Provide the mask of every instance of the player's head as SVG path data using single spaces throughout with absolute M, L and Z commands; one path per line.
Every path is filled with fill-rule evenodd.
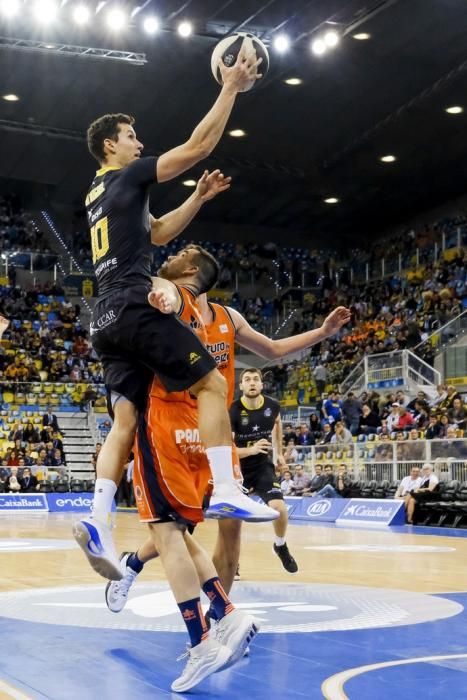
M 263 387 L 262 374 L 261 370 L 254 368 L 249 368 L 242 371 L 240 375 L 240 388 L 244 396 L 248 398 L 255 398 L 261 394 Z
M 141 156 L 143 144 L 137 140 L 135 131 L 133 127 L 135 120 L 131 115 L 120 114 L 106 114 L 93 121 L 87 130 L 87 140 L 89 151 L 100 164 L 104 164 L 110 161 L 121 167 L 124 167 Z
M 199 245 L 191 244 L 182 249 L 174 256 L 170 256 L 159 269 L 157 274 L 161 277 L 180 284 L 189 283 L 195 286 L 199 294 L 205 293 L 214 287 L 218 281 L 219 273 L 219 265 L 216 259 L 206 250 Z

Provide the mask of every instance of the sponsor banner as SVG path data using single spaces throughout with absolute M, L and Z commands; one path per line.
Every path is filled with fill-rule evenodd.
M 93 493 L 48 493 L 47 496 L 48 507 L 50 512 L 90 512 L 93 500 Z
M 330 499 L 317 496 L 312 498 L 303 497 L 299 499 L 293 512 L 291 519 L 305 520 L 310 521 L 333 522 L 338 518 L 348 502 L 348 499 L 336 498 Z
M 367 526 L 378 526 L 401 525 L 405 524 L 405 511 L 403 501 L 395 500 L 361 499 L 350 499 L 346 504 L 340 515 L 336 520 L 336 524 L 361 524 Z
M 46 496 L 45 494 L 26 493 L 20 494 L 12 494 L 6 493 L 4 494 L 0 494 L 0 512 L 6 512 L 10 513 L 19 512 L 47 512 L 48 508 Z

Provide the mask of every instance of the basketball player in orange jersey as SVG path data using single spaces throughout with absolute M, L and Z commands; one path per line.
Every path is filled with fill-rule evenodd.
M 180 251 L 177 256 L 169 258 L 159 271 L 160 278 L 154 280 L 154 290 L 149 296 L 151 303 L 165 313 L 176 312 L 202 335 L 204 328 L 206 346 L 216 361 L 217 366 L 228 382 L 229 403 L 233 400 L 235 382 L 234 361 L 234 342 L 238 343 L 264 357 L 272 359 L 304 349 L 333 335 L 350 319 L 350 312 L 341 306 L 331 313 L 320 328 L 300 335 L 274 341 L 255 331 L 237 311 L 207 302 L 205 294 L 201 295 L 196 304 L 196 291 L 200 286 L 200 279 L 203 275 L 203 260 L 213 258 L 200 247 L 191 245 Z M 153 416 L 151 437 L 169 461 L 176 461 L 180 454 L 190 455 L 188 468 L 194 470 L 198 477 L 198 506 L 193 521 L 201 521 L 201 497 L 209 475 L 203 464 L 205 460 L 197 429 L 196 403 L 187 395 L 175 397 L 172 393 L 165 397 L 175 405 L 173 424 L 167 417 L 167 405 L 163 406 L 159 386 L 156 381 L 152 387 L 149 412 Z M 110 611 L 119 612 L 125 605 L 130 587 L 146 562 L 158 555 L 158 549 L 151 538 L 135 553 L 124 553 L 121 558 L 122 578 L 119 582 L 110 582 L 106 589 L 106 600 Z M 222 583 L 228 594 L 232 585 L 240 552 L 240 521 L 222 520 L 219 524 L 219 532 L 213 560 Z M 141 514 L 151 516 L 151 508 L 146 495 L 148 484 L 141 484 L 141 461 L 135 480 L 135 493 Z M 204 468 L 204 477 L 199 479 L 200 473 Z
M 206 447 L 214 484 L 213 499 L 228 502 L 248 519 L 258 519 L 259 508 L 253 515 L 248 511 L 249 502 L 232 477 L 230 421 L 226 407 L 226 384 L 209 354 L 194 334 L 172 314 L 166 316 L 148 305 L 147 296 L 151 288 L 151 245 L 170 241 L 190 222 L 204 202 L 200 197 L 191 197 L 181 207 L 158 220 L 149 214 L 149 192 L 152 185 L 175 178 L 208 156 L 220 140 L 238 94 L 257 76 L 260 62 L 240 51 L 236 63 L 232 67 L 219 66 L 223 84 L 217 100 L 186 141 L 157 157 L 142 157 L 143 145 L 137 138 L 132 115 L 106 113 L 89 126 L 87 134 L 88 147 L 99 166 L 85 200 L 91 241 L 93 262 L 99 290 L 91 325 L 92 344 L 103 366 L 104 378 L 114 415 L 112 428 L 99 455 L 92 515 L 75 523 L 73 529 L 75 538 L 94 569 L 106 578 L 118 578 L 121 573 L 109 525 L 112 502 L 134 439 L 140 412 L 145 410 L 149 383 L 156 373 L 168 391 L 190 390 L 198 398 L 199 426 Z M 263 507 L 263 520 L 271 519 L 271 510 Z M 168 238 L 164 232 L 173 231 Z

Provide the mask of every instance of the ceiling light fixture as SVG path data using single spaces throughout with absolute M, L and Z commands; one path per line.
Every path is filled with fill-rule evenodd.
M 336 204 L 340 202 L 339 198 L 335 197 L 329 197 L 323 200 L 327 204 Z
M 235 129 L 230 131 L 229 130 L 228 134 L 233 137 L 242 137 L 246 135 L 246 133 L 244 130 L 240 129 Z
M 20 8 L 20 4 L 19 0 L 3 0 L 0 4 L 0 10 L 2 15 L 8 18 L 12 18 L 18 14 Z
M 358 33 L 353 35 L 353 38 L 358 41 L 363 41 L 368 40 L 372 37 L 371 36 L 369 33 L 363 32 L 362 33 Z
M 459 106 L 452 106 L 445 109 L 445 111 L 449 114 L 453 114 L 455 115 L 463 113 L 464 110 L 463 107 Z
M 195 187 L 197 183 L 196 181 L 192 179 L 190 179 L 183 181 L 182 184 L 187 187 Z
M 52 23 L 55 19 L 58 13 L 58 7 L 57 3 L 53 0 L 36 0 L 33 10 L 34 16 L 36 20 L 42 24 L 47 24 Z
M 322 55 L 326 52 L 327 48 L 325 41 L 321 38 L 320 38 L 313 40 L 311 44 L 311 48 L 312 52 L 316 55 Z
M 273 39 L 273 46 L 275 50 L 279 53 L 285 53 L 290 47 L 290 40 L 288 36 L 284 34 L 280 34 Z
M 125 13 L 122 9 L 118 8 L 113 8 L 107 15 L 107 24 L 111 30 L 115 31 L 119 31 L 123 29 L 126 22 L 126 17 Z
M 297 86 L 302 84 L 303 83 L 302 79 L 296 77 L 292 77 L 285 80 L 284 79 L 285 84 L 292 86 Z
M 390 154 L 383 156 L 379 160 L 385 163 L 391 163 L 396 161 L 397 160 L 395 156 Z
M 15 94 L 6 94 L 2 96 L 2 99 L 9 102 L 15 102 L 20 100 L 19 96 Z
M 178 32 L 181 37 L 185 38 L 189 37 L 192 33 L 193 31 L 193 27 L 191 23 L 187 21 L 183 21 L 178 25 L 177 30 Z
M 77 5 L 73 11 L 73 19 L 75 23 L 81 26 L 85 25 L 89 21 L 90 17 L 90 12 L 89 8 L 85 5 Z
M 158 18 L 154 16 L 146 18 L 143 23 L 143 29 L 147 34 L 152 35 L 156 33 L 160 27 L 160 23 Z
M 327 47 L 332 48 L 336 47 L 339 43 L 340 41 L 340 37 L 338 33 L 334 30 L 330 30 L 325 33 L 323 39 L 324 42 Z

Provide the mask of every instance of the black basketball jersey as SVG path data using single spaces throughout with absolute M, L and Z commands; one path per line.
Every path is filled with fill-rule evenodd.
M 280 414 L 280 405 L 278 401 L 268 396 L 262 396 L 263 401 L 258 409 L 250 409 L 246 407 L 243 398 L 241 398 L 233 402 L 230 408 L 230 414 L 232 430 L 235 434 L 235 444 L 239 447 L 248 447 L 261 439 L 265 439 L 271 442 L 271 436 L 277 416 Z M 255 467 L 265 462 L 270 461 L 270 457 L 266 454 L 260 454 L 240 459 L 242 468 Z
M 156 182 L 156 168 L 157 158 L 153 157 L 139 158 L 124 168 L 105 167 L 97 171 L 86 198 L 86 208 L 91 237 L 92 257 L 99 289 L 99 297 L 118 289 L 136 285 L 151 285 L 151 243 L 149 213 L 149 187 Z

